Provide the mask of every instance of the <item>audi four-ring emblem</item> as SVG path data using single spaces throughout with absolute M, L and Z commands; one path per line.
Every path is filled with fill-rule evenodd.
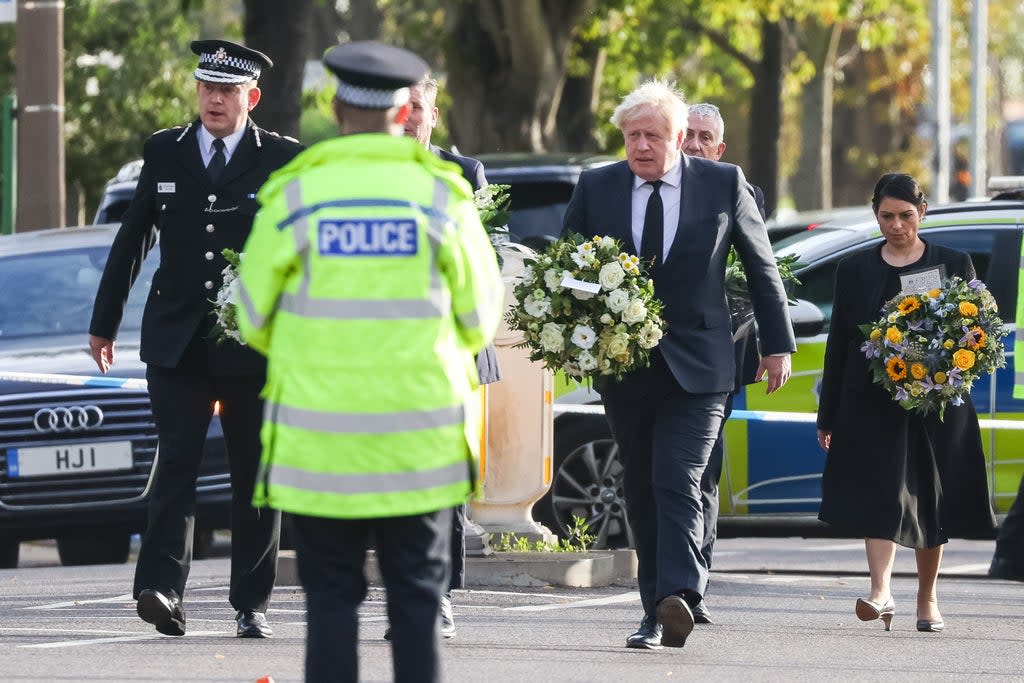
M 79 431 L 85 431 L 97 428 L 102 424 L 104 417 L 103 411 L 97 405 L 85 405 L 83 406 L 64 406 L 40 409 L 34 414 L 33 423 L 36 430 L 41 433 L 57 433 Z

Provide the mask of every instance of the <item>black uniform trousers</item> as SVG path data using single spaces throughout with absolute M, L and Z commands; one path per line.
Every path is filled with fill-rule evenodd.
M 252 496 L 261 453 L 260 434 L 264 405 L 258 394 L 266 380 L 263 375 L 219 376 L 209 367 L 207 341 L 198 334 L 190 343 L 176 369 L 147 366 L 148 387 L 159 439 L 158 464 L 149 506 L 148 521 L 136 567 L 134 598 L 144 589 L 174 590 L 182 597 L 190 568 L 196 500 L 196 483 L 214 402 L 221 401 L 221 420 L 228 454 L 232 488 L 231 527 L 231 577 L 229 601 L 236 610 L 266 611 L 276 577 L 280 528 L 280 512 L 267 508 L 253 508 Z
M 448 508 L 432 513 L 403 517 L 368 519 L 329 519 L 291 514 L 300 579 L 306 595 L 307 615 L 306 682 L 354 683 L 358 681 L 359 606 L 366 597 L 367 583 L 364 572 L 366 552 L 372 539 L 386 590 L 395 683 L 434 683 L 444 679 L 440 653 L 440 597 L 448 584 L 449 544 L 452 509 Z
M 619 449 L 624 468 L 624 491 L 638 559 L 638 585 L 645 614 L 653 616 L 658 601 L 672 594 L 687 595 L 691 607 L 704 592 L 707 579 L 707 568 L 701 553 L 704 535 L 700 482 L 723 418 L 726 393 L 689 393 L 681 388 L 657 349 L 651 354 L 651 366 L 632 372 L 624 382 L 602 388 L 602 398 L 611 430 Z

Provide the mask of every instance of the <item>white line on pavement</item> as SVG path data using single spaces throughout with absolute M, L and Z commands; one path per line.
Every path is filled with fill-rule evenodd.
M 635 591 L 631 591 L 627 593 L 601 598 L 579 600 L 571 602 L 559 604 L 532 605 L 518 606 L 505 608 L 505 611 L 546 611 L 560 609 L 580 608 L 639 601 L 640 597 L 639 593 Z
M 119 596 L 95 599 L 70 601 L 31 606 L 23 608 L 29 610 L 41 610 L 58 609 L 68 607 L 74 607 L 89 604 L 97 604 L 123 602 L 133 602 L 134 600 L 131 594 L 125 594 Z
M 18 646 L 27 649 L 49 649 L 75 647 L 99 644 L 148 640 L 164 638 L 178 638 L 174 636 L 166 636 L 158 634 L 144 635 L 101 638 L 26 645 Z M 226 634 L 220 631 L 202 631 L 189 633 L 183 637 L 212 636 L 221 636 L 235 638 L 234 634 Z
M 987 574 L 990 564 L 987 563 L 983 564 L 967 564 L 940 568 L 940 574 L 944 575 L 954 573 L 982 573 Z

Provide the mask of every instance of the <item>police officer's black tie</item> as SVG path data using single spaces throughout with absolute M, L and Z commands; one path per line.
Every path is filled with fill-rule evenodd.
M 213 183 L 217 181 L 226 164 L 224 149 L 226 145 L 222 139 L 218 138 L 213 141 L 214 153 L 207 167 L 208 176 Z
M 664 181 L 657 180 L 647 182 L 653 189 L 647 203 L 641 240 L 640 256 L 643 260 L 648 261 L 653 258 L 654 268 L 663 261 L 664 237 L 664 209 L 659 190 Z

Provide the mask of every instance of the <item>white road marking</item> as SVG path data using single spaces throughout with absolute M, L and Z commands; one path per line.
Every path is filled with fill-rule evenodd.
M 165 638 L 181 638 L 174 636 L 167 636 L 159 634 L 128 636 L 67 641 L 17 646 L 21 648 L 30 649 L 50 649 L 76 647 L 90 645 L 150 640 Z M 235 634 L 227 634 L 221 631 L 202 631 L 188 633 L 184 638 L 202 636 L 218 636 L 235 638 Z
M 940 574 L 946 575 L 944 574 L 956 573 L 960 574 L 969 573 L 982 573 L 986 575 L 990 565 L 986 563 L 984 564 L 967 564 L 940 568 Z
M 639 592 L 632 591 L 627 593 L 600 598 L 577 600 L 572 602 L 556 604 L 534 605 L 528 605 L 503 608 L 505 611 L 546 611 L 560 609 L 565 609 L 591 607 L 603 605 L 633 602 L 638 602 L 640 598 Z
M 59 609 L 69 607 L 75 607 L 90 604 L 99 604 L 123 602 L 135 602 L 131 594 L 125 594 L 123 595 L 107 598 L 70 601 L 31 606 L 22 608 L 29 610 L 40 610 Z

